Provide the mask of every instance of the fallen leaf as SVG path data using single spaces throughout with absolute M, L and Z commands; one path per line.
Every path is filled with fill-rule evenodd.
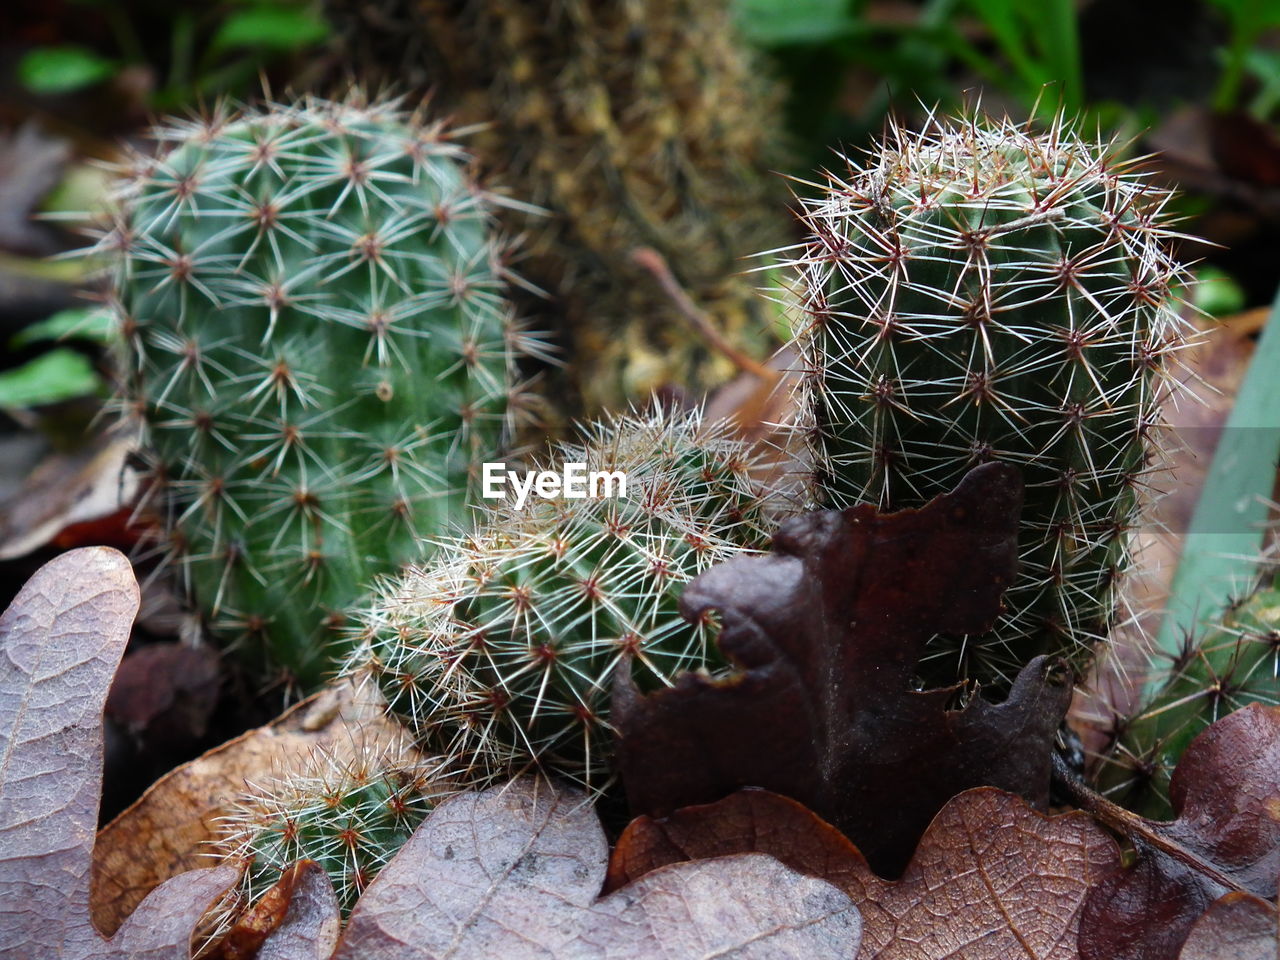
M 231 812 L 231 803 L 246 790 L 246 781 L 258 782 L 302 772 L 316 750 L 326 751 L 340 762 L 353 759 L 356 749 L 376 750 L 399 742 L 408 735 L 397 722 L 387 719 L 380 704 L 359 696 L 346 684 L 320 692 L 294 706 L 268 725 L 250 731 L 177 768 L 151 786 L 144 795 L 101 830 L 95 851 L 91 904 L 94 920 L 103 931 L 113 932 L 150 890 L 169 878 L 208 862 L 209 843 L 223 835 L 219 818 Z
M 1179 960 L 1277 960 L 1280 956 L 1280 930 L 1277 925 L 1277 911 L 1274 905 L 1246 894 L 1232 893 L 1216 901 L 1194 925 L 1179 955 Z
M 630 822 L 619 837 L 610 857 L 604 891 L 612 892 L 667 864 L 750 852 L 770 854 L 796 871 L 823 879 L 847 891 L 859 890 L 868 868 L 859 850 L 839 831 L 797 801 L 767 790 L 747 787 L 713 803 L 684 807 L 663 818 L 641 816 Z
M 134 446 L 131 439 L 100 437 L 86 447 L 69 453 L 53 452 L 31 471 L 21 489 L 0 508 L 0 560 L 17 558 L 65 537 L 81 537 L 91 532 L 101 542 L 126 548 L 136 540 L 136 531 L 129 530 L 133 502 L 140 486 L 137 471 L 129 465 L 129 455 Z
M 145 740 L 149 746 L 162 747 L 174 743 L 186 743 L 204 736 L 218 696 L 220 683 L 219 656 L 213 649 L 178 643 L 157 643 L 141 647 L 124 657 L 112 683 L 105 708 L 108 716 L 131 734 Z
M 947 709 L 959 688 L 915 692 L 909 687 L 913 669 L 928 639 L 937 633 L 975 634 L 991 628 L 1015 566 L 1022 480 L 1012 466 L 992 462 L 972 470 L 955 490 L 919 508 L 882 515 L 869 506 L 806 514 L 782 525 L 769 556 L 736 558 L 708 570 L 686 588 L 680 608 L 691 621 L 717 610 L 723 619 L 719 647 L 738 669 L 724 678 L 684 673 L 672 687 L 642 697 L 625 671 L 617 671 L 612 716 L 618 735 L 619 768 L 634 812 L 662 816 L 682 806 L 716 800 L 743 786 L 758 786 L 794 797 L 842 830 L 883 876 L 901 872 L 925 828 L 947 800 L 966 788 L 988 785 L 1018 793 L 1042 808 L 1047 803 L 1052 743 L 1071 697 L 1070 670 L 1060 661 L 1037 657 L 1020 672 L 1006 701 L 995 706 L 975 694 L 962 709 Z
M 110 680 L 125 648 L 140 596 L 126 557 L 109 548 L 87 548 L 63 554 L 48 563 L 27 583 L 0 620 L 0 863 L 0 938 L 6 958 L 39 960 L 117 957 L 186 960 L 193 925 L 206 907 L 236 880 L 236 870 L 226 868 L 192 871 L 167 883 L 142 902 L 111 942 L 101 938 L 89 917 L 89 875 L 101 784 L 102 711 Z
M 1128 834 L 1139 854 L 1136 865 L 1102 882 L 1088 898 L 1080 942 L 1082 960 L 1163 960 L 1176 958 L 1194 923 L 1220 897 L 1233 891 L 1274 900 L 1280 875 L 1280 708 L 1253 703 L 1206 728 L 1187 748 L 1170 781 L 1170 800 L 1177 819 L 1167 823 L 1145 819 L 1082 791 L 1076 799 L 1110 827 Z
M 341 925 L 338 901 L 329 877 L 315 861 L 305 860 L 294 864 L 255 906 L 237 921 L 212 955 L 215 960 L 329 960 L 335 949 Z
M 50 233 L 44 225 L 33 221 L 31 214 L 39 202 L 59 180 L 72 152 L 71 145 L 66 139 L 48 135 L 30 120 L 15 131 L 0 132 L 0 248 L 10 253 L 50 254 L 55 250 Z
M 762 790 L 744 790 L 713 804 L 685 808 L 662 820 L 644 817 L 632 822 L 621 835 L 610 862 L 607 890 L 635 880 L 669 863 L 751 852 L 768 853 L 796 871 L 825 879 L 848 894 L 864 918 L 861 960 L 1003 960 L 1026 957 L 1038 960 L 1075 960 L 1081 907 L 1092 885 L 1115 871 L 1120 861 L 1116 844 L 1084 813 L 1043 816 L 1014 795 L 983 787 L 953 798 L 930 824 L 901 880 L 889 883 L 874 875 L 857 849 L 834 828 L 791 799 Z
M 596 899 L 605 875 L 608 848 L 600 823 L 585 795 L 527 777 L 483 792 L 460 794 L 442 803 L 370 885 L 352 913 L 334 960 L 417 960 L 421 958 L 572 958 L 644 960 L 675 957 L 796 958 L 852 958 L 857 954 L 861 922 L 848 897 L 826 882 L 795 873 L 770 857 L 752 854 L 667 866 L 604 898 Z

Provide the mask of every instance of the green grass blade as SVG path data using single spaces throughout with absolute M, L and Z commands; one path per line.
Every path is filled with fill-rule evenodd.
M 1157 654 L 1176 655 L 1183 637 L 1203 623 L 1220 617 L 1228 602 L 1257 577 L 1257 563 L 1280 451 L 1280 312 L 1279 293 L 1218 444 L 1184 543 L 1182 555 L 1172 583 L 1166 612 L 1156 639 Z

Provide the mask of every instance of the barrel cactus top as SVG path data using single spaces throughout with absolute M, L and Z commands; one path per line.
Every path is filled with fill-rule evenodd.
M 1109 144 L 1084 139 L 1059 118 L 1046 130 L 971 115 L 952 122 L 932 117 L 918 133 L 894 127 L 877 150 L 827 180 L 820 195 L 803 201 L 803 220 L 811 235 L 793 262 L 803 317 L 796 344 L 803 358 L 804 427 L 811 436 L 823 496 L 837 506 L 867 501 L 891 509 L 919 505 L 954 486 L 972 466 L 995 458 L 1023 469 L 1028 492 L 1020 542 L 1022 572 L 1006 598 L 1006 617 L 991 637 L 935 641 L 921 668 L 926 680 L 948 682 L 964 675 L 1003 685 L 1036 653 L 1065 653 L 1082 669 L 1096 640 L 1106 636 L 1146 473 L 1151 469 L 1160 403 L 1174 379 L 1164 373 L 1183 332 L 1176 289 L 1185 276 L 1168 252 L 1167 193 L 1155 188 Z
M 558 447 L 555 462 L 584 463 L 589 471 L 623 471 L 629 480 L 625 496 L 501 503 L 488 523 L 471 536 L 444 543 L 431 561 L 385 582 L 359 626 L 361 645 L 348 664 L 349 672 L 375 681 L 393 711 L 412 726 L 429 752 L 447 757 L 475 781 L 533 762 L 594 787 L 609 779 L 612 737 L 608 713 L 613 671 L 622 664 L 645 690 L 668 685 L 679 671 L 711 668 L 721 662 L 711 623 L 688 624 L 676 608 L 683 586 L 705 568 L 743 550 L 761 549 L 768 543 L 768 499 L 751 475 L 750 449 L 720 426 L 703 423 L 699 417 L 661 414 L 646 418 L 615 417 L 589 428 L 583 445 Z
M 123 401 L 142 422 L 169 520 L 172 552 L 213 624 L 304 687 L 314 687 L 328 669 L 335 628 L 360 587 L 417 554 L 417 541 L 467 521 L 466 491 L 475 459 L 500 449 L 512 394 L 514 357 L 534 341 L 516 331 L 505 297 L 505 248 L 490 229 L 494 196 L 471 178 L 466 155 L 441 124 L 427 124 L 390 103 L 351 99 L 221 110 L 210 118 L 162 127 L 157 154 L 139 158 L 123 184 L 116 222 L 103 246 L 115 255 L 113 295 L 124 337 Z

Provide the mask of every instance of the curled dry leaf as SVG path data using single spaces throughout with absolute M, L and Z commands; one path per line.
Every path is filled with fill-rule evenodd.
M 236 872 L 228 868 L 193 871 L 164 884 L 143 902 L 110 942 L 101 938 L 89 917 L 89 877 L 101 783 L 103 706 L 111 679 L 125 647 L 139 599 L 130 565 L 122 554 L 107 548 L 87 548 L 64 554 L 47 563 L 24 587 L 0 621 L 0 864 L 0 941 L 9 960 L 72 960 L 107 957 L 186 960 L 193 926 L 205 908 L 235 880 Z
M 1280 929 L 1275 905 L 1247 894 L 1233 893 L 1220 898 L 1193 926 L 1179 956 L 1179 960 L 1277 960 L 1280 956 Z
M 929 826 L 901 880 L 889 883 L 874 875 L 859 852 L 842 834 L 795 801 L 766 791 L 744 790 L 713 804 L 685 808 L 664 819 L 638 818 L 623 831 L 610 862 L 608 889 L 632 881 L 661 866 L 683 860 L 755 852 L 769 853 L 799 872 L 824 878 L 850 895 L 863 917 L 863 946 L 858 960 L 1010 960 L 1075 960 L 1081 907 L 1092 885 L 1116 870 L 1120 854 L 1114 842 L 1087 815 L 1076 813 L 1045 817 L 1018 797 L 988 787 L 961 793 L 947 804 Z
M 291 708 L 270 724 L 248 732 L 171 771 L 101 831 L 95 853 L 92 898 L 93 919 L 104 931 L 114 931 L 149 891 L 168 878 L 208 862 L 209 842 L 221 836 L 219 818 L 229 813 L 231 801 L 246 791 L 246 783 L 301 773 L 314 751 L 324 750 L 340 762 L 353 760 L 357 750 L 376 751 L 399 744 L 407 736 L 399 724 L 386 718 L 380 705 L 345 684 L 320 692 Z
M 685 589 L 683 614 L 693 620 L 715 610 L 724 618 L 719 647 L 738 669 L 723 679 L 685 673 L 673 687 L 642 697 L 625 670 L 617 672 L 612 717 L 619 734 L 618 761 L 634 812 L 661 816 L 686 805 L 713 801 L 747 785 L 784 792 L 807 805 L 851 837 L 878 873 L 900 873 L 928 823 L 948 799 L 966 788 L 989 785 L 1020 794 L 1039 807 L 1047 803 L 1052 742 L 1071 697 L 1070 671 L 1061 662 L 1037 657 L 1020 672 L 1006 701 L 996 706 L 975 695 L 963 709 L 947 709 L 958 690 L 913 691 L 910 678 L 926 643 L 935 633 L 974 634 L 989 630 L 999 612 L 1001 594 L 1013 576 L 1022 485 L 1016 468 L 994 462 L 971 470 L 955 491 L 918 508 L 882 515 L 869 506 L 811 513 L 786 522 L 775 538 L 772 556 L 735 558 L 704 573 Z
M 527 777 L 483 792 L 460 794 L 440 804 L 370 886 L 353 911 L 334 960 L 413 960 L 448 957 L 452 960 L 606 958 L 641 960 L 676 957 L 795 958 L 851 958 L 857 954 L 860 932 L 859 915 L 847 896 L 828 883 L 793 872 L 771 857 L 750 854 L 669 866 L 599 900 L 609 850 L 598 819 L 585 795 Z
M 133 502 L 139 487 L 137 471 L 129 465 L 129 456 L 135 445 L 131 438 L 104 436 L 95 439 L 89 446 L 71 453 L 53 453 L 32 470 L 20 490 L 0 509 L 0 560 L 16 558 L 52 543 L 63 546 L 75 544 L 58 542 L 64 538 L 73 539 L 74 528 L 93 524 L 94 542 L 129 546 L 137 534 L 128 530 Z
M 1082 792 L 1079 802 L 1111 827 L 1126 832 L 1140 855 L 1135 865 L 1098 885 L 1086 905 L 1079 950 L 1084 960 L 1175 960 L 1193 925 L 1217 898 L 1234 891 L 1270 900 L 1276 896 L 1280 870 L 1280 707 L 1252 704 L 1211 725 L 1190 744 L 1172 777 L 1169 794 L 1176 819 L 1166 824 L 1142 818 Z
M 315 861 L 303 860 L 291 867 L 254 907 L 240 918 L 219 945 L 211 960 L 329 960 L 336 945 L 341 925 L 338 901 L 329 877 Z

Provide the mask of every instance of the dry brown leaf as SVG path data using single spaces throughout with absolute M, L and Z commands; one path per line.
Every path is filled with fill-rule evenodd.
M 1274 900 L 1280 880 L 1280 707 L 1253 703 L 1212 724 L 1188 745 L 1170 781 L 1170 800 L 1177 819 L 1169 822 L 1150 821 L 1124 810 L 1075 784 L 1072 788 L 1077 802 L 1111 827 L 1128 835 L 1138 853 L 1135 865 L 1101 882 L 1089 895 L 1079 947 L 1083 960 L 1174 960 L 1193 925 L 1217 899 L 1232 891 Z
M 1233 893 L 1220 898 L 1195 924 L 1179 956 L 1179 960 L 1280 960 L 1280 931 L 1276 906 L 1249 894 Z
M 1037 656 L 1022 667 L 1004 701 L 996 705 L 976 695 L 954 710 L 958 688 L 918 691 L 912 679 L 930 637 L 985 633 L 995 621 L 1017 561 L 1017 524 L 1023 493 L 1020 473 L 1008 464 L 989 463 L 973 468 L 954 490 L 919 508 L 884 514 L 865 504 L 840 511 L 816 511 L 786 521 L 775 534 L 769 555 L 735 557 L 710 568 L 690 583 L 680 599 L 681 614 L 692 623 L 715 610 L 724 622 L 717 643 L 733 668 L 717 676 L 684 672 L 668 687 L 642 695 L 626 670 L 616 672 L 611 717 L 617 740 L 617 763 L 633 812 L 662 816 L 689 804 L 710 802 L 747 785 L 771 789 L 805 803 L 852 839 L 877 872 L 890 877 L 900 873 L 929 823 L 950 798 L 969 787 L 993 786 L 1019 793 L 1038 806 L 1047 806 L 1052 745 L 1071 696 L 1070 671 L 1062 660 Z
M 106 705 L 106 715 L 131 735 L 140 738 L 153 749 L 185 744 L 204 736 L 217 701 L 221 682 L 219 653 L 211 647 L 172 642 L 163 642 L 140 647 L 126 654 L 112 683 Z
M 207 905 L 235 881 L 235 869 L 196 870 L 169 882 L 148 897 L 109 943 L 94 929 L 89 916 L 89 875 L 101 784 L 102 750 L 102 711 L 110 681 L 125 647 L 140 597 L 127 558 L 109 548 L 87 548 L 61 555 L 44 566 L 24 587 L 0 621 L 0 864 L 0 939 L 6 960 L 74 960 L 115 957 L 142 960 L 186 960 L 193 926 Z
M 863 948 L 858 960 L 1075 960 L 1080 911 L 1090 887 L 1119 866 L 1116 844 L 1085 814 L 1041 815 L 1016 796 L 989 787 L 962 793 L 947 804 L 930 825 L 901 880 L 892 883 L 875 876 L 855 846 L 809 810 L 789 798 L 759 790 L 742 791 L 716 803 L 687 808 L 661 820 L 638 818 L 621 835 L 610 864 L 610 889 L 672 862 L 755 851 L 771 854 L 793 869 L 829 881 L 849 894 L 863 916 Z
M 128 464 L 128 457 L 134 446 L 130 439 L 102 437 L 84 449 L 69 453 L 54 453 L 37 465 L 20 490 L 0 509 L 0 561 L 20 557 L 52 542 L 69 527 L 118 515 L 119 522 L 113 525 L 112 542 L 124 539 L 132 501 L 138 490 L 138 475 Z M 98 539 L 90 542 L 104 543 L 108 540 Z
M 168 878 L 208 863 L 209 841 L 219 837 L 218 818 L 229 812 L 228 804 L 246 790 L 246 781 L 258 781 L 302 771 L 313 750 L 328 750 L 339 762 L 353 758 L 357 743 L 374 750 L 400 742 L 406 736 L 400 725 L 386 718 L 379 704 L 356 697 L 352 688 L 346 685 L 327 689 L 299 703 L 266 726 L 249 731 L 169 773 L 100 831 L 95 854 L 91 905 L 95 922 L 105 931 L 114 931 L 149 891 Z
M 369 887 L 353 912 L 334 960 L 419 960 L 448 957 L 452 960 L 610 958 L 633 960 L 733 956 L 736 960 L 850 958 L 856 955 L 861 921 L 849 898 L 827 882 L 797 874 L 769 856 L 749 854 L 668 866 L 598 901 L 609 849 L 598 819 L 584 795 L 528 778 L 482 792 L 457 795 L 440 805 Z
M 329 960 L 336 945 L 341 926 L 338 901 L 329 877 L 315 861 L 304 860 L 297 863 L 282 875 L 281 879 L 238 921 L 213 954 L 214 960 Z

